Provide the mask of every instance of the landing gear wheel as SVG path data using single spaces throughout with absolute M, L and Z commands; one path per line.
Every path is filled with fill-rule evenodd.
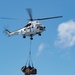
M 26 38 L 26 36 L 23 36 L 23 38 Z
M 40 36 L 41 36 L 41 33 L 37 34 Z
M 32 33 L 30 36 L 30 40 L 33 40 L 32 36 L 34 35 Z
M 33 40 L 32 36 L 30 39 L 31 40 Z

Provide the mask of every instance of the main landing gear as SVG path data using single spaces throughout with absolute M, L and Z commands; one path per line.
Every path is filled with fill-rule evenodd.
M 30 40 L 33 40 L 32 35 L 33 37 L 32 33 L 30 36 Z
M 41 36 L 41 33 L 37 34 L 40 36 Z
M 23 38 L 26 38 L 26 36 L 23 36 Z
M 31 34 L 30 36 L 30 40 L 33 40 L 33 38 Z M 24 36 L 23 34 L 23 38 L 26 38 L 25 34 Z

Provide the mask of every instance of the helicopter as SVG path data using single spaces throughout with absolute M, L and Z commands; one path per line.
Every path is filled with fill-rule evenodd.
M 33 19 L 32 15 L 32 11 L 29 7 L 27 10 L 27 11 L 30 18 L 28 23 L 22 28 L 11 32 L 7 29 L 5 29 L 5 31 L 8 35 L 9 36 L 15 35 L 22 34 L 23 38 L 27 38 L 25 37 L 29 36 L 31 41 L 32 39 L 33 41 L 33 36 L 38 34 L 40 37 L 43 31 L 44 32 L 46 29 L 46 27 L 37 20 L 45 20 L 49 19 L 60 18 L 64 16 L 55 16 L 51 17 L 41 18 Z M 15 18 L 10 18 L 0 17 L 2 19 L 13 19 Z

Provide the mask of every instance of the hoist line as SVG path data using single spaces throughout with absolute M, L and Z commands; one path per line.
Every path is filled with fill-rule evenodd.
M 29 55 L 31 55 L 31 47 L 32 43 L 30 39 L 30 48 Z
M 30 39 L 30 44 L 29 55 L 29 65 L 30 67 L 30 63 L 31 53 L 31 41 Z
M 31 63 L 32 67 L 33 67 L 33 64 L 31 55 L 31 51 L 32 41 L 30 39 L 30 44 L 29 51 L 29 55 L 27 61 L 25 65 L 29 64 L 28 65 L 29 67 Z
M 30 65 L 30 61 L 33 67 L 32 56 L 31 58 L 31 53 L 32 41 L 30 39 L 30 46 L 29 57 L 29 67 Z

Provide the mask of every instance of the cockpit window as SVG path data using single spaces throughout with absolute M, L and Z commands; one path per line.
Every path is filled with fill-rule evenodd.
M 24 27 L 27 27 L 31 25 L 31 23 L 29 23 Z

